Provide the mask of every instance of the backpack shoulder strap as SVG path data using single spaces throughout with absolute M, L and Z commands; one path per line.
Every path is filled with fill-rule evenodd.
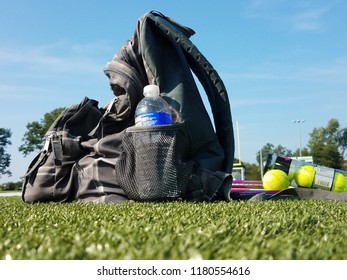
M 227 172 L 231 172 L 234 158 L 234 137 L 230 105 L 228 97 L 227 91 L 222 80 L 215 69 L 194 44 L 190 41 L 189 37 L 195 33 L 192 29 L 181 25 L 169 18 L 157 12 L 150 12 L 147 15 L 155 24 L 164 36 L 179 44 L 183 50 L 190 66 L 206 92 L 212 111 L 216 133 L 220 143 L 225 152 L 225 157 L 223 167 L 223 171 Z

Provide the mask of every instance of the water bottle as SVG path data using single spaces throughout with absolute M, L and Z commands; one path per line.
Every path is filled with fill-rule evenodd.
M 135 126 L 149 126 L 168 125 L 172 125 L 172 119 L 171 110 L 169 105 L 160 95 L 159 87 L 156 85 L 146 85 L 143 91 L 144 97 L 138 104 L 136 108 L 135 115 Z
M 347 172 L 343 170 L 337 169 L 332 168 L 305 162 L 306 161 L 297 160 L 286 157 L 280 156 L 273 154 L 269 154 L 265 163 L 264 172 L 271 169 L 279 169 L 285 172 L 288 176 L 290 181 L 298 187 L 313 188 L 336 192 L 347 192 Z

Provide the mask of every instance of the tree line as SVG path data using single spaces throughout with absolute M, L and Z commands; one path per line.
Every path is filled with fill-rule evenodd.
M 337 119 L 330 119 L 325 127 L 314 128 L 310 135 L 307 147 L 301 148 L 301 156 L 312 156 L 315 164 L 321 165 L 334 168 L 346 170 L 347 142 L 347 128 L 341 128 Z M 22 145 L 17 149 L 25 156 L 41 149 L 43 144 L 42 140 L 46 132 L 53 122 L 61 113 L 65 108 L 60 107 L 46 114 L 40 121 L 29 122 L 26 126 L 27 129 L 22 139 Z M 276 146 L 271 143 L 266 143 L 256 155 L 256 160 L 257 164 L 243 163 L 246 170 L 246 177 L 249 179 L 260 179 L 260 159 L 265 157 L 270 153 L 274 153 L 278 155 L 283 155 L 289 157 L 299 156 L 300 152 L 299 149 L 292 151 L 281 145 Z M 12 134 L 10 129 L 0 128 L 0 179 L 2 175 L 11 175 L 9 168 L 11 160 L 11 155 L 5 151 L 7 146 L 11 145 L 10 139 Z

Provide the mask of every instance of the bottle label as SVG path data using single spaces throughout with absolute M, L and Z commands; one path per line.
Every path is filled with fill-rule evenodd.
M 333 168 L 330 168 L 321 166 L 318 166 L 314 167 L 315 171 L 316 171 L 314 181 L 312 187 L 325 190 L 329 190 L 330 192 L 333 183 L 335 171 Z
M 171 125 L 172 123 L 172 118 L 171 114 L 164 112 L 152 112 L 150 113 L 141 114 L 135 118 L 135 125 L 138 126 L 150 126 L 167 125 Z

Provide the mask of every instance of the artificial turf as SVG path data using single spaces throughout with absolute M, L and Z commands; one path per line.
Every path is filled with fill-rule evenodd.
M 185 260 L 190 259 L 223 260 L 227 259 L 244 260 L 326 260 L 347 259 L 347 202 L 309 200 L 243 201 L 205 203 L 173 202 L 163 203 L 132 203 L 116 204 L 71 203 L 67 204 L 49 203 L 28 204 L 21 201 L 20 197 L 0 197 L 0 259 L 27 260 L 112 260 L 122 260 L 126 259 L 137 260 Z

